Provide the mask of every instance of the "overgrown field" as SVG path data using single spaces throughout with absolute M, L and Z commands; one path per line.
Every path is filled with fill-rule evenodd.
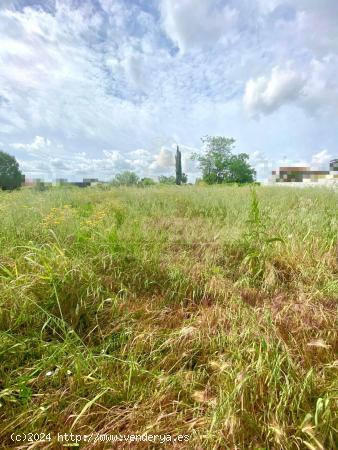
M 62 446 L 56 442 L 56 433 L 147 434 L 190 435 L 189 442 L 176 443 L 174 448 L 210 449 L 334 449 L 337 445 L 337 381 L 338 217 L 338 193 L 324 188 L 297 189 L 272 187 L 257 187 L 255 192 L 249 187 L 187 187 L 111 189 L 57 189 L 40 193 L 28 190 L 0 194 L 0 438 L 3 448 L 56 449 Z M 95 444 L 86 442 L 80 448 L 172 448 L 174 444 L 136 443 Z M 11 442 L 12 432 L 51 433 L 52 440 L 41 443 Z

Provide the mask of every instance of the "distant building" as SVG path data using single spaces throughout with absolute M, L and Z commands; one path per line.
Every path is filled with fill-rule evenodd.
M 338 174 L 338 159 L 334 159 L 330 161 L 330 172 L 337 172 Z
M 270 183 L 290 183 L 317 184 L 329 185 L 338 183 L 338 159 L 335 159 L 330 162 L 329 170 L 312 170 L 308 167 L 280 167 L 278 170 L 272 171 L 272 175 L 270 178 Z
M 108 182 L 101 181 L 100 182 L 98 178 L 84 178 L 83 181 L 68 181 L 67 179 L 63 178 L 58 178 L 51 184 L 54 186 L 76 186 L 82 188 L 91 186 L 95 186 L 99 185 L 108 184 Z
M 100 181 L 96 178 L 84 178 L 83 181 L 79 181 L 69 182 L 67 179 L 63 178 L 57 178 L 53 184 L 56 186 L 63 186 L 67 185 L 80 187 L 81 188 L 85 187 L 94 186 L 100 183 Z
M 22 186 L 27 187 L 35 187 L 40 180 L 38 179 L 31 179 L 25 178 L 24 182 L 23 182 Z
M 81 188 L 88 187 L 92 184 L 89 182 L 81 181 L 83 182 L 70 182 L 69 185 L 76 186 Z
M 83 182 L 86 183 L 92 184 L 95 183 L 99 183 L 99 182 L 98 178 L 83 178 Z

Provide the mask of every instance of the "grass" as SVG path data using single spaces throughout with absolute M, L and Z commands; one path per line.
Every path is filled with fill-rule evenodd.
M 0 433 L 4 448 L 12 448 L 11 432 L 52 432 L 53 441 L 34 444 L 34 448 L 57 449 L 56 432 L 126 434 L 190 434 L 190 441 L 179 448 L 214 449 L 334 449 L 337 445 L 337 378 L 338 220 L 338 193 L 324 188 L 296 189 L 257 187 L 255 193 L 248 187 L 188 187 L 137 189 L 58 189 L 39 193 L 29 190 L 0 194 Z M 136 443 L 135 448 L 151 448 L 149 443 Z M 33 448 L 32 443 L 22 443 L 20 448 Z M 93 444 L 82 443 L 80 448 L 94 448 Z

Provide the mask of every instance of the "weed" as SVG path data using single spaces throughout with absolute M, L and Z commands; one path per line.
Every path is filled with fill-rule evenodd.
M 127 188 L 50 189 L 42 192 L 26 189 L 11 194 L 0 192 L 0 436 L 4 449 L 13 446 L 10 436 L 12 432 L 52 432 L 54 441 L 34 444 L 34 448 L 55 449 L 57 432 L 83 434 L 189 434 L 191 440 L 181 448 L 226 449 L 337 449 L 336 404 L 337 378 L 337 336 L 336 319 L 338 292 L 337 273 L 338 193 L 325 189 L 294 189 L 259 187 L 155 187 L 145 189 Z M 83 448 L 92 448 L 88 442 Z
M 251 192 L 251 200 L 249 216 L 247 223 L 250 229 L 244 234 L 244 238 L 241 244 L 246 252 L 242 262 L 243 266 L 247 268 L 247 274 L 250 280 L 250 284 L 255 285 L 261 283 L 266 272 L 268 259 L 269 259 L 271 247 L 277 243 L 285 244 L 284 240 L 278 236 L 272 236 L 269 232 L 267 223 L 269 219 L 265 216 L 263 219 L 260 209 L 256 189 L 252 187 Z

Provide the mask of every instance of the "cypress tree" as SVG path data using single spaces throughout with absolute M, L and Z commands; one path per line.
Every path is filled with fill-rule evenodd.
M 181 157 L 181 153 L 179 149 L 179 147 L 177 144 L 177 149 L 175 157 L 176 169 L 176 183 L 177 185 L 181 185 L 182 181 L 182 168 Z

